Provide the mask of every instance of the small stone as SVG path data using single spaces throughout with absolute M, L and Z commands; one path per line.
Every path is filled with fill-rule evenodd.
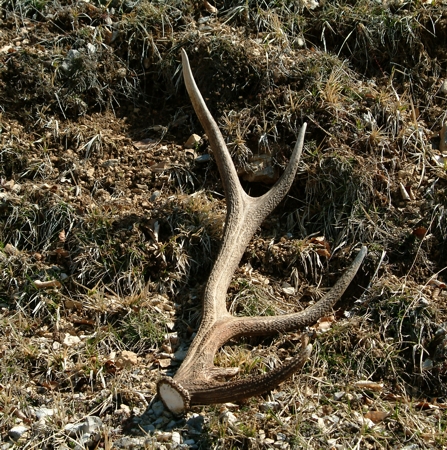
M 153 202 L 161 195 L 161 192 L 157 190 L 153 192 L 150 198 L 150 201 Z
M 185 359 L 187 352 L 187 350 L 179 350 L 174 353 L 174 359 L 177 361 L 183 361 Z
M 182 438 L 179 432 L 175 431 L 173 431 L 172 434 L 172 441 L 173 443 L 178 445 L 182 443 Z
M 11 244 L 7 243 L 9 244 L 6 244 L 3 250 L 7 255 L 11 256 L 18 255 L 20 252 L 16 247 Z
M 13 188 L 15 184 L 14 180 L 10 180 L 8 181 L 4 183 L 3 183 L 2 187 L 6 190 L 7 190 L 11 191 Z
M 17 441 L 30 429 L 27 427 L 22 425 L 19 425 L 15 426 L 9 430 L 8 434 L 11 439 L 15 441 Z
M 64 345 L 67 347 L 71 347 L 76 346 L 81 342 L 81 339 L 79 337 L 71 335 L 67 333 L 66 333 L 62 343 Z
M 165 408 L 163 403 L 160 401 L 156 402 L 154 402 L 151 408 L 156 417 L 160 417 L 162 414 Z
M 293 286 L 286 282 L 283 282 L 282 285 L 282 291 L 287 295 L 295 295 L 295 289 Z
M 171 441 L 172 437 L 172 433 L 170 432 L 159 432 L 156 436 L 157 441 L 160 442 L 167 442 Z
M 84 421 L 76 424 L 67 424 L 64 428 L 65 431 L 68 432 L 71 437 L 81 436 L 86 434 L 90 435 L 94 433 L 98 433 L 101 432 L 104 426 L 102 421 L 99 417 L 95 416 L 87 416 Z
M 277 440 L 280 441 L 286 441 L 287 437 L 285 434 L 281 433 L 277 433 Z
M 175 420 L 171 420 L 166 426 L 166 431 L 171 431 L 178 426 L 177 422 Z M 164 414 L 167 412 L 166 410 Z
M 153 424 L 149 424 L 147 425 L 142 425 L 141 427 L 144 432 L 149 433 L 154 433 L 155 431 L 155 426 Z
M 165 417 L 161 416 L 153 422 L 153 425 L 157 428 L 165 428 L 166 425 L 169 421 L 169 419 Z
M 201 414 L 194 413 L 191 418 L 187 420 L 186 424 L 189 430 L 189 433 L 197 434 L 201 434 L 204 424 L 204 416 L 200 415 Z
M 339 401 L 345 394 L 345 392 L 344 391 L 340 391 L 333 394 L 333 396 L 334 400 Z
M 195 157 L 195 162 L 199 164 L 203 164 L 209 162 L 211 159 L 211 155 L 209 154 L 204 154 L 202 155 L 201 155 L 196 158 Z
M 273 184 L 278 180 L 279 176 L 278 172 L 274 165 L 272 156 L 270 155 L 260 154 L 262 155 L 256 155 L 251 158 L 247 167 L 244 168 L 241 174 L 244 180 L 251 182 L 260 182 L 268 184 Z
M 441 85 L 440 89 L 440 93 L 446 95 L 447 93 L 447 78 L 446 81 L 445 79 Z
M 122 351 L 120 355 L 117 359 L 115 365 L 116 363 L 116 366 L 121 368 L 134 366 L 138 364 L 138 357 L 136 353 L 129 351 Z
M 201 138 L 200 136 L 196 134 L 192 134 L 185 143 L 184 146 L 185 149 L 193 149 L 197 147 L 200 144 Z
M 34 409 L 34 413 L 38 420 L 45 419 L 48 417 L 53 416 L 54 414 L 54 410 L 49 408 L 41 407 Z
M 230 426 L 235 425 L 238 423 L 238 420 L 234 414 L 227 410 L 228 411 L 224 411 L 219 417 L 220 420 L 225 423 L 228 423 Z
M 262 411 L 275 411 L 279 410 L 280 406 L 279 402 L 275 401 L 267 401 L 269 402 L 265 402 L 259 406 Z
M 119 165 L 120 161 L 119 159 L 111 159 L 104 161 L 101 165 L 106 168 L 115 166 Z

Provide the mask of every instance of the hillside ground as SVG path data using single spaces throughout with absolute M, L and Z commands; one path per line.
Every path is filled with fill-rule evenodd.
M 447 55 L 447 3 L 443 0 L 422 1 L 388 0 L 331 1 L 235 0 L 108 1 L 3 0 L 0 9 L 0 448 L 77 448 L 418 449 L 447 448 L 447 306 Z M 301 124 L 308 122 L 303 160 L 290 193 L 252 238 L 228 292 L 228 309 L 236 315 L 280 314 L 302 310 L 320 298 L 350 264 L 361 244 L 368 246 L 368 255 L 354 282 L 332 314 L 305 332 L 312 336 L 315 351 L 301 373 L 268 394 L 237 405 L 196 406 L 184 417 L 173 417 L 155 396 L 158 377 L 175 373 L 200 322 L 202 291 L 220 243 L 226 209 L 222 184 L 206 138 L 189 101 L 181 74 L 180 48 L 186 49 L 199 87 L 223 133 L 246 191 L 256 196 L 266 192 L 286 166 Z M 229 342 L 216 356 L 216 364 L 241 367 L 240 376 L 272 370 L 296 352 L 303 329 L 289 335 Z M 191 149 L 184 144 L 194 132 L 202 139 Z

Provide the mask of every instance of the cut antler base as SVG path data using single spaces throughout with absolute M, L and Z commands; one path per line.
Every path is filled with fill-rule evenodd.
M 313 324 L 320 318 L 329 313 L 355 276 L 367 252 L 366 247 L 362 247 L 352 264 L 335 285 L 319 302 L 299 313 L 265 317 L 234 317 L 226 309 L 226 295 L 231 279 L 250 240 L 261 223 L 287 194 L 294 180 L 303 147 L 306 124 L 301 128 L 290 162 L 278 182 L 263 196 L 254 198 L 246 194 L 239 181 L 238 176 L 223 138 L 202 97 L 193 78 L 186 53 L 182 49 L 183 74 L 188 92 L 197 115 L 208 136 L 222 179 L 227 203 L 227 214 L 221 248 L 207 283 L 204 294 L 202 322 L 183 363 L 173 378 L 162 378 L 158 384 L 158 393 L 166 407 L 176 414 L 184 413 L 192 404 L 208 404 L 239 401 L 268 391 L 290 377 L 302 367 L 311 354 L 312 346 L 305 341 L 299 354 L 280 367 L 265 374 L 226 382 L 220 381 L 236 375 L 238 368 L 222 368 L 214 366 L 214 356 L 220 347 L 231 339 L 246 336 L 261 336 L 294 331 Z

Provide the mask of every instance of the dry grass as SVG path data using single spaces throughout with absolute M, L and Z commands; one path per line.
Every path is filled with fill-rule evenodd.
M 446 448 L 446 395 L 446 209 L 447 173 L 439 133 L 446 118 L 446 2 L 344 2 L 215 1 L 216 14 L 206 2 L 177 1 L 103 2 L 59 2 L 43 1 L 1 2 L 0 65 L 0 436 L 1 448 L 114 448 L 319 449 Z M 355 283 L 333 314 L 307 330 L 314 342 L 314 351 L 302 374 L 265 396 L 241 404 L 195 407 L 185 418 L 174 418 L 157 403 L 155 384 L 161 374 L 173 375 L 199 323 L 202 290 L 220 242 L 225 213 L 222 186 L 205 138 L 195 149 L 185 150 L 182 145 L 192 132 L 203 134 L 188 99 L 181 78 L 179 48 L 187 49 L 198 84 L 226 138 L 239 173 L 245 180 L 262 157 L 278 175 L 286 165 L 301 123 L 309 122 L 301 168 L 289 196 L 266 221 L 248 247 L 228 293 L 228 306 L 237 316 L 296 312 L 320 298 L 349 264 L 358 242 L 368 246 L 369 254 Z M 216 355 L 216 364 L 241 368 L 239 376 L 271 370 L 296 352 L 301 335 L 294 334 L 229 343 Z M 104 426 L 90 444 L 64 428 L 89 416 L 99 416 Z M 248 192 L 261 195 L 269 187 L 260 182 L 244 182 Z M 28 429 L 16 443 L 7 434 L 18 424 Z

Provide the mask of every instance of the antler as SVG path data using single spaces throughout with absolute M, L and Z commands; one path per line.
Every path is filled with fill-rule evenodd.
M 226 309 L 226 295 L 232 277 L 250 240 L 261 223 L 281 201 L 292 185 L 303 147 L 306 123 L 301 129 L 290 161 L 284 173 L 274 186 L 263 196 L 254 198 L 246 194 L 241 185 L 234 165 L 221 133 L 206 105 L 192 75 L 187 54 L 182 49 L 183 74 L 186 87 L 197 115 L 208 137 L 223 183 L 227 205 L 227 212 L 222 245 L 206 285 L 203 304 L 203 317 L 198 331 L 181 366 L 173 378 L 162 378 L 158 384 L 158 393 L 167 408 L 176 414 L 182 413 L 193 404 L 210 404 L 241 400 L 266 392 L 285 380 L 302 367 L 310 355 L 313 346 L 304 341 L 300 353 L 290 361 L 266 374 L 225 382 L 219 380 L 236 375 L 238 368 L 222 368 L 214 366 L 213 357 L 220 347 L 232 338 L 266 335 L 292 331 L 312 324 L 329 312 L 344 292 L 357 272 L 367 252 L 366 247 L 362 248 L 350 267 L 327 294 L 314 305 L 299 313 L 265 317 L 234 317 Z

